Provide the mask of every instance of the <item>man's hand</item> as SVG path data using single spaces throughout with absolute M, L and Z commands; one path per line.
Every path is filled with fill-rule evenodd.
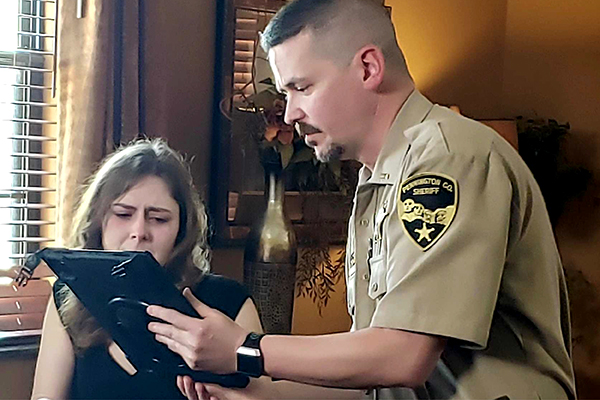
M 181 355 L 189 367 L 194 370 L 202 370 L 222 374 L 232 373 L 236 372 L 236 350 L 244 341 L 249 332 L 217 310 L 211 308 L 199 301 L 192 293 L 188 287 L 182 293 L 202 318 L 196 318 L 185 315 L 175 310 L 154 305 L 147 307 L 147 314 L 166 322 L 164 323 L 152 322 L 148 325 L 148 329 L 155 334 L 156 340 L 167 345 L 169 349 Z
M 249 386 L 243 389 L 225 388 L 215 384 L 206 384 L 198 382 L 194 382 L 189 376 L 177 376 L 177 385 L 182 394 L 190 400 L 263 400 L 271 398 L 264 390 L 261 390 L 260 385 L 256 385 L 257 382 L 251 382 Z

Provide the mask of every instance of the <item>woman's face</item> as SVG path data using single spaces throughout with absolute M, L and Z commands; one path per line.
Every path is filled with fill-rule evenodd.
M 149 176 L 142 179 L 128 191 L 111 204 L 104 219 L 102 230 L 102 244 L 104 250 L 130 250 L 149 251 L 162 266 L 167 262 L 173 250 L 179 227 L 179 206 L 170 193 L 169 188 L 163 180 L 156 176 Z

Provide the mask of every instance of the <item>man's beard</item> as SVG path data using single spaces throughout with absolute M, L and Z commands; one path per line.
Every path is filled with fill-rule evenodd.
M 344 154 L 345 150 L 343 146 L 338 144 L 331 144 L 323 153 L 317 152 L 317 146 L 316 142 L 311 142 L 310 138 L 310 134 L 314 133 L 318 133 L 323 132 L 318 128 L 308 124 L 301 123 L 297 123 L 296 128 L 300 135 L 300 136 L 304 138 L 306 142 L 306 144 L 314 149 L 316 158 L 321 162 L 327 162 L 341 159 L 342 155 Z
M 337 144 L 333 144 L 327 148 L 324 152 L 318 152 L 315 147 L 315 153 L 317 160 L 324 163 L 332 161 L 341 159 L 345 151 L 343 146 Z

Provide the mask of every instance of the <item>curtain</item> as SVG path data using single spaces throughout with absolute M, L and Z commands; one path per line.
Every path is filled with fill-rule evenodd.
M 106 154 L 116 146 L 137 136 L 139 132 L 139 52 L 140 36 L 138 12 L 140 8 L 138 1 L 86 0 L 62 0 L 59 5 L 58 15 L 57 82 L 59 129 L 57 146 L 58 162 L 56 243 L 61 246 L 69 236 L 72 221 L 80 192 L 79 188 Z M 78 4 L 82 6 L 78 16 Z

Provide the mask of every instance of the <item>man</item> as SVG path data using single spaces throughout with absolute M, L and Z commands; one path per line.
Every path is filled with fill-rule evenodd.
M 369 0 L 297 0 L 284 7 L 271 21 L 262 38 L 279 89 L 287 95 L 286 123 L 295 124 L 321 161 L 355 159 L 363 163 L 349 226 L 346 267 L 348 309 L 354 321 L 350 333 L 308 337 L 268 335 L 256 338 L 214 310 L 200 304 L 195 306 L 204 319 L 192 319 L 162 308 L 150 307 L 149 312 L 170 324 L 150 324 L 149 329 L 157 334 L 157 339 L 183 356 L 192 368 L 222 373 L 239 371 L 320 386 L 371 389 L 377 398 L 561 398 L 575 398 L 574 380 L 570 356 L 570 331 L 567 296 L 563 272 L 544 202 L 536 182 L 516 151 L 491 129 L 430 102 L 415 89 L 389 19 L 382 7 Z

